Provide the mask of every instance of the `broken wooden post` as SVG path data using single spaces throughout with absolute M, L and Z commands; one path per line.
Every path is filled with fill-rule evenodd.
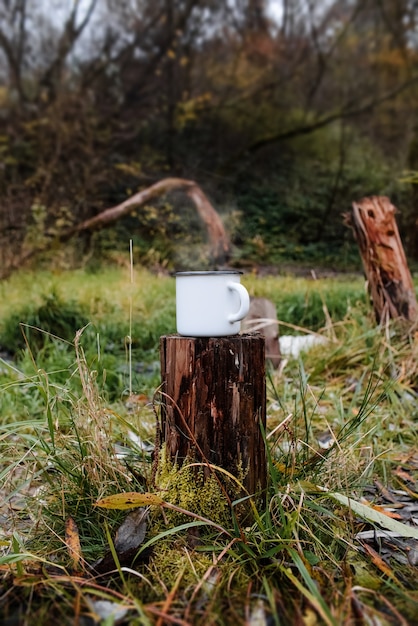
M 256 297 L 252 297 L 250 301 L 250 307 L 249 312 L 243 321 L 242 327 L 244 332 L 259 331 L 265 338 L 266 359 L 274 368 L 278 368 L 281 362 L 281 358 L 279 338 L 279 323 L 278 325 L 276 306 L 272 301 L 265 298 Z
M 261 425 L 265 430 L 266 420 L 265 352 L 264 337 L 258 334 L 244 334 L 225 337 L 188 337 L 176 335 L 161 336 L 162 406 L 162 438 L 172 459 L 180 465 L 187 459 L 203 463 L 206 477 L 210 474 L 208 463 L 222 468 L 236 477 L 243 476 L 243 485 L 249 494 L 260 494 L 266 485 L 266 452 Z
M 389 318 L 403 318 L 408 321 L 416 321 L 418 309 L 413 283 L 400 237 L 395 218 L 396 209 L 387 197 L 372 196 L 352 203 L 352 212 L 345 214 L 345 221 L 352 229 L 360 250 L 363 265 L 377 321 L 382 322 Z

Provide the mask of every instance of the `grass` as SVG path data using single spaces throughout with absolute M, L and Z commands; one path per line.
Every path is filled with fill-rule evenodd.
M 418 595 L 416 591 L 415 538 L 404 536 L 415 525 L 400 517 L 403 491 L 414 502 L 417 497 L 417 411 L 418 344 L 415 335 L 394 322 L 382 329 L 375 324 L 360 278 L 347 280 L 244 276 L 251 294 L 274 299 L 280 320 L 320 331 L 329 341 L 283 364 L 281 371 L 269 371 L 267 386 L 267 416 L 268 486 L 265 505 L 259 505 L 248 525 L 240 526 L 219 493 L 206 487 L 199 499 L 187 472 L 166 477 L 163 492 L 159 492 L 149 446 L 155 439 L 155 415 L 151 400 L 158 384 L 158 336 L 174 331 L 174 280 L 138 270 L 132 281 L 128 270 L 108 269 L 102 273 L 18 274 L 0 285 L 0 344 L 14 354 L 14 362 L 2 361 L 0 371 L 0 613 L 4 624 L 76 624 L 250 624 L 306 625 L 413 624 L 418 621 Z M 115 546 L 127 515 L 126 509 L 97 507 L 99 500 L 128 491 L 139 494 L 139 504 L 150 503 L 145 536 L 135 549 L 136 558 L 128 564 Z M 72 337 L 55 337 L 54 322 L 39 315 L 52 293 L 71 324 L 86 316 L 89 326 Z M 46 334 L 35 330 L 15 351 L 17 310 L 23 323 L 33 315 L 34 326 L 50 323 Z M 394 522 L 403 523 L 388 552 L 384 534 Z M 110 559 L 113 566 L 100 573 L 91 569 L 103 557 Z M 382 501 L 382 488 L 391 488 L 396 502 Z M 358 533 L 374 528 L 375 540 L 367 543 Z M 132 337 L 133 356 L 129 357 L 127 337 Z M 158 495 L 171 509 L 155 504 Z M 129 379 L 131 365 L 138 370 Z
M 59 384 L 69 383 L 75 366 L 73 350 L 71 345 L 75 330 L 88 324 L 82 336 L 83 349 L 90 368 L 95 371 L 102 391 L 112 401 L 129 393 L 129 389 L 133 384 L 138 393 L 146 393 L 147 387 L 159 385 L 158 362 L 159 336 L 175 331 L 174 280 L 168 277 L 157 278 L 144 271 L 136 272 L 132 281 L 129 271 L 110 269 L 103 274 L 90 274 L 79 271 L 69 272 L 64 277 L 47 272 L 19 274 L 0 284 L 1 297 L 0 316 L 3 322 L 0 332 L 0 346 L 18 357 L 18 363 L 26 371 L 30 371 L 32 360 L 31 353 L 36 352 L 36 369 L 41 368 L 48 372 L 53 381 Z M 128 360 L 130 345 L 132 362 Z M 22 293 L 25 297 L 22 303 Z

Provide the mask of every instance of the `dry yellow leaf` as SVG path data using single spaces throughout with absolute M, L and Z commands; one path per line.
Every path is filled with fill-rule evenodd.
M 114 509 L 123 510 L 145 506 L 155 505 L 160 506 L 165 504 L 164 500 L 157 495 L 148 492 L 144 493 L 134 492 L 127 492 L 125 493 L 120 493 L 105 497 L 96 502 L 96 506 L 107 509 Z
M 367 544 L 363 544 L 364 548 L 371 558 L 372 563 L 383 573 L 387 576 L 393 580 L 397 582 L 397 579 L 395 574 L 388 564 L 387 565 L 376 551 L 372 547 Z
M 82 560 L 83 560 L 80 539 L 77 525 L 72 517 L 68 517 L 65 523 L 65 541 L 67 548 L 69 554 L 72 561 L 73 568 L 78 569 Z

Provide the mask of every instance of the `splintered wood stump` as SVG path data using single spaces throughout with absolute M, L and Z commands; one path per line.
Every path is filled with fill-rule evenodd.
M 352 212 L 345 215 L 345 221 L 353 230 L 355 238 L 359 246 L 362 261 L 377 321 L 382 323 L 388 318 L 403 318 L 408 321 L 415 321 L 417 317 L 417 303 L 413 283 L 400 237 L 395 218 L 396 209 L 387 197 L 374 197 L 365 198 L 352 204 Z
M 162 436 L 171 458 L 181 465 L 186 458 L 221 467 L 235 476 L 244 473 L 243 483 L 249 494 L 260 493 L 266 486 L 266 453 L 261 427 L 266 425 L 265 348 L 264 337 L 256 333 L 217 338 L 198 338 L 173 335 L 161 337 L 162 405 Z M 205 476 L 209 476 L 209 468 L 205 466 Z

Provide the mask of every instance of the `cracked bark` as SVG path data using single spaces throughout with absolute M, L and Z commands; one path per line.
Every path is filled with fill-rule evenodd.
M 166 443 L 172 459 L 181 465 L 186 458 L 218 466 L 237 476 L 242 468 L 245 474 L 243 484 L 249 494 L 259 493 L 266 487 L 266 454 L 261 425 L 265 430 L 266 420 L 265 352 L 264 337 L 258 334 L 245 334 L 219 338 L 197 338 L 174 335 L 161 337 L 162 402 L 162 438 Z M 205 475 L 209 476 L 209 468 L 205 466 Z
M 371 298 L 378 323 L 383 323 L 390 318 L 402 318 L 410 322 L 416 322 L 418 311 L 414 285 L 400 237 L 395 217 L 397 210 L 387 197 L 381 196 L 374 196 L 364 198 L 352 204 L 352 211 L 344 216 L 346 224 L 352 228 L 356 240 L 358 244 Z

